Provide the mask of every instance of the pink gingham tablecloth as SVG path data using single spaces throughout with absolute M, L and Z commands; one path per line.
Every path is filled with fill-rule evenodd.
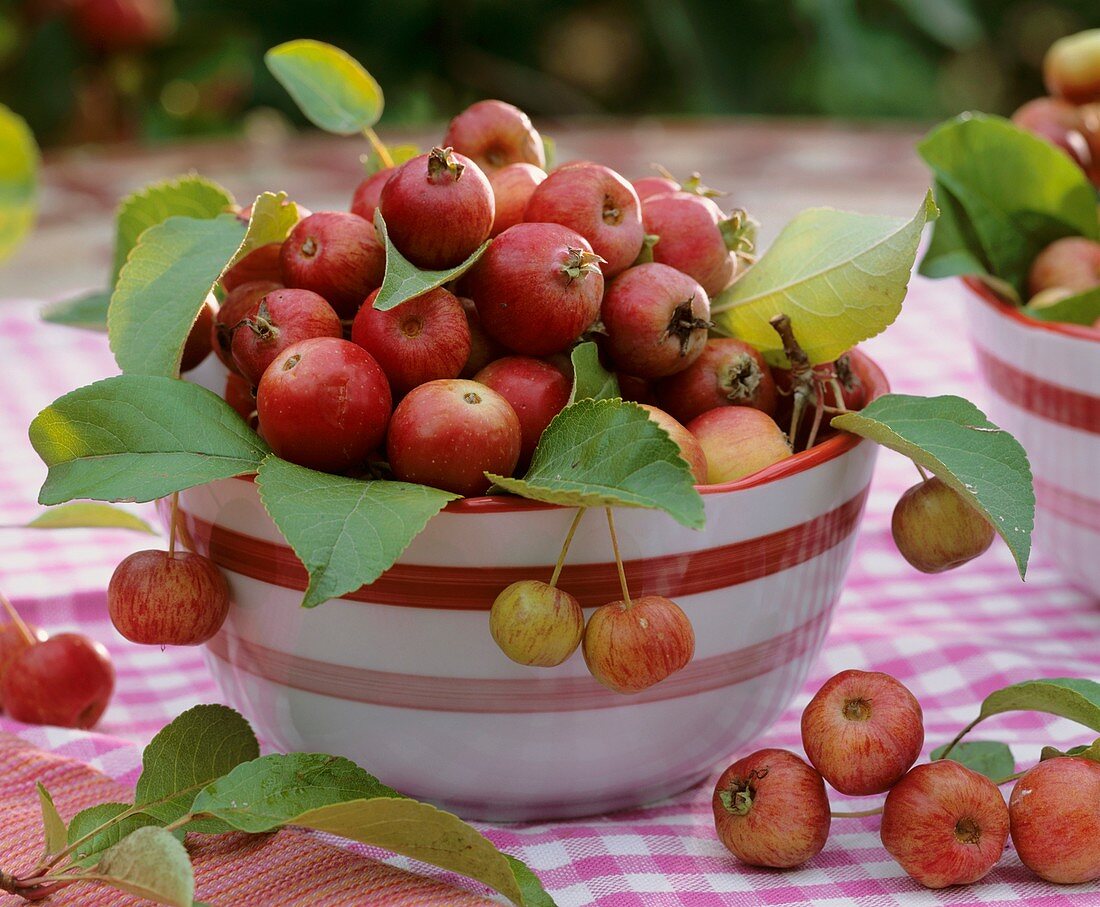
M 823 652 L 802 694 L 758 744 L 799 749 L 800 710 L 822 681 L 842 668 L 887 670 L 908 684 L 924 705 L 928 750 L 944 742 L 973 717 L 984 694 L 1009 683 L 1042 676 L 1099 676 L 1100 603 L 1069 586 L 1040 551 L 1033 558 L 1026 585 L 1019 581 L 1004 545 L 956 572 L 928 578 L 909 568 L 894 550 L 889 532 L 890 511 L 900 492 L 917 480 L 909 461 L 884 450 L 846 588 Z M 718 907 L 722 905 L 852 904 L 873 907 L 935 905 L 1100 905 L 1097 885 L 1055 887 L 1028 874 L 1010 847 L 999 865 L 977 885 L 938 892 L 925 891 L 907 878 L 879 845 L 877 818 L 835 821 L 831 838 L 822 853 L 797 871 L 777 872 L 742 867 L 714 838 L 709 802 L 712 781 L 646 809 L 562 823 L 479 827 L 499 846 L 529 863 L 561 907 Z M 96 734 L 30 727 L 1 718 L 0 728 L 46 750 L 86 762 L 113 778 L 132 784 L 140 767 L 140 747 L 156 730 L 193 703 L 215 701 L 219 697 L 198 651 L 132 647 L 115 633 L 105 614 L 104 591 L 113 566 L 129 552 L 157 541 L 117 531 L 40 532 L 0 528 L 0 585 L 32 620 L 53 631 L 77 627 L 108 644 L 120 673 L 116 695 Z M 0 448 L 0 523 L 10 528 L 38 513 L 35 496 L 45 472 L 25 438 L 32 415 L 59 394 L 115 371 L 104 337 L 38 323 L 34 301 L 0 302 L 0 356 L 5 384 L 0 403 L 5 442 Z M 884 367 L 896 391 L 926 394 L 959 393 L 983 404 L 962 320 L 961 287 L 916 279 L 898 325 L 864 346 Z M 1069 745 L 1088 739 L 1087 731 L 1043 715 L 1010 715 L 987 722 L 985 735 L 1012 743 L 1021 767 L 1036 760 L 1041 743 Z M 399 867 L 413 867 L 409 861 L 363 850 Z M 835 795 L 834 808 L 861 808 L 843 799 Z M 133 508 L 152 520 L 148 506 Z

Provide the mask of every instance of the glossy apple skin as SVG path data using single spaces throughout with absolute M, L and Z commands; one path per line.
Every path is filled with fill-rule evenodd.
M 378 291 L 369 296 L 353 322 L 351 339 L 372 355 L 385 372 L 394 395 L 400 397 L 416 386 L 431 380 L 457 377 L 469 358 L 471 341 L 467 317 L 459 300 L 446 289 L 436 288 L 387 311 L 379 311 L 372 307 Z
M 174 31 L 176 24 L 176 10 L 172 0 L 72 0 L 68 10 L 74 29 L 84 42 L 99 52 L 114 53 L 126 51 L 139 51 L 161 43 Z
M 699 441 L 708 463 L 708 484 L 720 484 L 738 480 L 792 456 L 792 451 L 783 432 L 768 415 L 750 407 L 723 407 L 705 412 L 687 424 L 687 428 Z
M 655 263 L 647 263 L 627 269 L 608 285 L 601 307 L 601 318 L 607 334 L 604 346 L 616 369 L 641 378 L 661 378 L 684 370 L 702 355 L 706 342 L 710 309 L 708 295 L 694 279 L 666 265 Z
M 391 241 L 408 260 L 421 269 L 444 270 L 461 264 L 489 237 L 495 216 L 495 201 L 489 181 L 478 165 L 464 155 L 437 148 L 430 153 L 413 158 L 398 168 L 383 188 L 379 204 Z
M 339 316 L 321 296 L 308 290 L 286 288 L 274 290 L 264 295 L 232 332 L 231 349 L 238 371 L 254 387 L 258 385 L 264 372 L 274 359 L 288 347 L 300 341 L 320 337 L 343 337 L 343 329 Z
M 1075 293 L 1089 290 L 1100 285 L 1100 243 L 1081 237 L 1066 237 L 1051 243 L 1037 255 L 1031 266 L 1028 276 L 1029 292 L 1034 296 L 1043 291 L 1058 288 L 1067 289 Z
M 616 377 L 618 382 L 622 399 L 633 402 L 657 405 L 655 390 L 651 383 L 645 379 L 623 373 L 617 373 Z
M 722 844 L 744 864 L 773 868 L 791 868 L 800 865 L 818 854 L 826 844 L 831 822 L 830 808 L 823 780 L 817 772 L 796 755 L 786 750 L 771 748 L 758 751 L 733 763 L 723 773 L 716 784 L 712 798 L 712 808 L 717 835 Z
M 1023 775 L 1015 784 L 1009 802 L 1010 832 L 1016 851 L 1024 865 L 1046 881 L 1058 884 L 1076 884 L 1094 881 L 1100 877 L 1100 763 L 1080 757 L 1058 757 L 1042 761 Z
M 708 470 L 706 456 L 697 438 L 681 423 L 665 411 L 649 404 L 638 404 L 648 413 L 649 418 L 665 430 L 679 449 L 680 455 L 689 466 L 696 484 L 703 484 L 707 482 Z
M 528 464 L 542 434 L 554 417 L 568 404 L 571 391 L 571 383 L 560 371 L 544 361 L 532 357 L 512 356 L 496 360 L 477 373 L 474 380 L 494 390 L 506 399 L 515 411 L 519 420 L 521 435 L 521 451 L 518 466 L 523 469 Z
M 1083 104 L 1100 100 L 1100 29 L 1091 29 L 1072 34 L 1055 41 L 1046 52 L 1043 64 L 1044 81 L 1049 92 L 1075 104 Z
M 669 193 L 681 192 L 681 185 L 676 181 L 670 178 L 655 176 L 650 176 L 632 180 L 631 184 L 643 205 L 648 198 Z
M 606 261 L 601 267 L 608 280 L 631 266 L 641 250 L 645 235 L 641 215 L 641 204 L 633 188 L 621 175 L 603 165 L 583 162 L 556 169 L 536 188 L 528 203 L 524 217 L 527 222 L 557 223 L 569 228 L 584 237 L 591 245 L 593 251 Z
M 315 213 L 305 218 L 296 225 L 283 245 L 280 259 L 283 278 L 287 287 L 310 290 L 322 296 L 343 320 L 352 318 L 367 295 L 380 286 L 385 271 L 385 250 L 371 223 L 351 213 L 330 211 Z
M 113 573 L 107 592 L 108 611 L 115 628 L 127 639 L 138 644 L 188 646 L 201 644 L 214 636 L 224 623 L 230 604 L 228 583 L 214 561 L 190 551 L 178 551 L 170 555 L 167 551 L 146 550 L 133 553 L 122 561 Z
M 541 137 L 526 114 L 518 108 L 505 102 L 490 99 L 476 102 L 457 115 L 449 124 L 442 143 L 474 161 L 488 174 L 514 163 L 526 163 L 545 169 L 545 151 Z
M 886 798 L 879 835 L 885 848 L 909 875 L 925 887 L 936 889 L 974 882 L 985 876 L 1001 857 L 1009 831 L 1009 812 L 1001 793 L 991 780 L 954 761 L 943 760 L 919 765 L 909 771 L 891 790 Z
M 731 284 L 737 272 L 737 258 L 728 248 L 719 228 L 724 216 L 716 203 L 709 198 L 686 192 L 673 192 L 650 197 L 641 204 L 645 234 L 661 237 L 652 250 L 654 261 L 668 265 L 693 277 L 712 298 Z
M 910 769 L 920 754 L 924 740 L 923 715 L 919 702 L 905 686 L 887 673 L 849 670 L 835 675 L 822 686 L 804 710 L 801 720 L 803 747 L 811 764 L 839 792 L 854 797 L 886 792 Z
M 908 489 L 895 506 L 892 518 L 892 533 L 899 551 L 910 565 L 925 573 L 938 573 L 955 568 L 983 554 L 991 545 L 995 536 L 995 529 L 985 518 L 956 492 L 935 476 Z
M 1092 162 L 1092 157 L 1084 131 L 1084 125 L 1079 108 L 1060 98 L 1040 97 L 1028 101 L 1014 112 L 1011 119 L 1015 125 L 1044 139 L 1059 148 L 1079 165 L 1087 169 Z
M 219 280 L 227 295 L 231 293 L 243 284 L 258 281 L 272 282 L 282 285 L 283 279 L 281 261 L 282 242 L 273 242 L 254 249 L 227 270 Z
M 12 661 L 0 687 L 0 700 L 6 713 L 15 720 L 30 724 L 89 729 L 97 723 L 107 707 L 114 688 L 114 671 L 108 652 L 101 644 L 77 633 L 60 633 L 20 652 Z
M 223 396 L 226 401 L 251 428 L 255 429 L 258 424 L 256 413 L 256 404 L 254 388 L 248 381 L 238 374 L 230 372 L 226 377 L 226 384 Z
M 275 290 L 283 289 L 283 283 L 266 280 L 257 280 L 240 284 L 227 294 L 216 314 L 211 329 L 211 346 L 218 357 L 233 373 L 240 373 L 232 355 L 232 336 L 235 328 L 257 305 L 266 294 Z
M 316 338 L 299 342 L 286 349 L 264 373 L 257 390 L 257 405 L 260 433 L 278 456 L 296 464 L 317 470 L 338 473 L 362 466 L 384 438 L 392 407 L 390 388 L 382 369 L 366 351 L 352 342 L 334 338 Z
M 387 451 L 390 465 L 397 480 L 428 485 L 465 496 L 484 495 L 491 483 L 485 472 L 506 476 L 512 475 L 520 455 L 521 431 L 518 416 L 504 397 L 482 384 L 462 379 L 442 379 L 419 385 L 404 398 L 394 412 L 387 439 Z
M 483 368 L 496 359 L 508 354 L 504 347 L 492 338 L 484 329 L 473 300 L 466 297 L 458 297 L 466 316 L 470 339 L 470 353 L 459 377 L 471 379 Z
M 12 622 L 0 626 L 0 688 L 2 688 L 4 677 L 10 664 L 24 649 L 29 648 L 31 644 L 18 626 Z M 44 642 L 48 637 L 46 632 L 32 625 L 27 625 L 28 629 L 38 642 Z
M 568 273 L 570 263 L 580 254 L 592 252 L 591 247 L 579 234 L 558 224 L 524 224 L 514 226 L 498 236 L 460 283 L 462 294 L 474 300 L 482 326 L 490 337 L 513 352 L 531 356 L 547 356 L 567 349 L 598 319 L 605 280 L 597 267 L 585 270 L 575 277 Z
M 705 412 L 722 406 L 751 406 L 774 417 L 778 399 L 776 384 L 771 372 L 763 357 L 756 349 L 740 340 L 729 338 L 712 338 L 707 340 L 700 356 L 686 369 L 659 381 L 656 386 L 656 394 L 661 406 L 681 422 L 688 422 Z
M 216 305 L 209 300 L 203 305 L 189 333 L 182 351 L 180 366 L 180 372 L 185 373 L 196 367 L 205 360 L 212 350 L 212 333 L 216 315 Z
M 350 212 L 373 224 L 375 212 L 379 206 L 382 190 L 397 168 L 389 167 L 380 170 L 360 181 L 353 194 L 350 205 Z
M 546 179 L 546 172 L 533 164 L 525 163 L 514 163 L 488 173 L 488 178 L 493 191 L 495 204 L 495 215 L 491 235 L 495 237 L 507 229 L 523 221 L 525 209 L 536 187 Z
M 687 665 L 694 655 L 695 639 L 691 622 L 676 603 L 662 596 L 650 595 L 634 598 L 631 602 L 615 601 L 599 607 L 592 613 L 585 630 L 582 646 L 585 661 L 591 673 L 600 683 L 616 692 L 627 694 L 638 693 L 660 682 Z
M 536 580 L 525 580 L 511 584 L 497 596 L 490 611 L 490 632 L 495 642 L 512 661 L 529 666 L 548 667 L 559 665 L 570 657 L 580 644 L 584 631 L 585 623 L 583 611 L 576 599 L 565 591 Z

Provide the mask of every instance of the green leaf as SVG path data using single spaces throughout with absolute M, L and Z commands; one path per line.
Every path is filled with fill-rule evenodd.
M 1027 454 L 1012 435 L 994 425 L 971 402 L 955 396 L 922 397 L 888 393 L 859 411 L 833 417 L 832 426 L 867 438 L 899 452 L 932 472 L 987 517 L 1014 555 L 1020 574 L 1024 576 L 1030 552 L 1035 500 Z
M 194 174 L 179 177 L 146 186 L 124 199 L 117 213 L 114 258 L 110 286 L 114 287 L 129 256 L 142 234 L 148 229 L 174 216 L 202 219 L 211 219 L 228 211 L 234 203 L 233 196 L 218 184 Z
M 40 514 L 25 524 L 25 528 L 50 529 L 77 528 L 118 528 L 155 535 L 159 533 L 149 523 L 129 511 L 103 503 L 91 502 L 78 502 L 57 506 Z
M 76 814 L 69 823 L 67 844 L 72 846 L 86 837 L 72 855 L 72 862 L 77 865 L 86 866 L 94 864 L 100 855 L 137 829 L 159 824 L 156 819 L 143 813 L 132 813 L 133 804 L 110 802 L 91 807 Z M 176 832 L 181 840 L 184 832 Z
M 535 451 L 529 471 L 523 479 L 490 475 L 491 480 L 506 491 L 537 500 L 569 506 L 617 506 L 662 509 L 685 526 L 698 529 L 706 523 L 702 499 L 695 488 L 691 470 L 666 432 L 649 419 L 647 412 L 637 405 L 619 400 L 582 400 L 563 409 L 547 427 Z
M 1035 255 L 1049 243 L 1064 236 L 1081 235 L 1096 239 L 1100 232 L 1095 191 L 1079 167 L 1053 145 L 999 117 L 967 113 L 936 128 L 917 146 L 920 154 L 932 170 L 937 181 L 953 198 L 952 218 L 947 222 L 947 236 L 942 239 L 933 234 L 928 271 L 940 276 L 988 272 L 1010 284 L 1019 296 L 1026 296 L 1026 274 Z M 972 270 L 976 262 L 982 263 L 982 271 Z
M 359 62 L 339 48 L 315 40 L 299 39 L 278 45 L 266 53 L 265 61 L 270 71 L 291 96 L 308 119 L 321 129 L 337 134 L 350 135 L 371 127 L 381 118 L 384 102 L 382 88 Z
M 983 702 L 976 723 L 994 715 L 1014 711 L 1039 711 L 1068 719 L 1100 733 L 1100 683 L 1091 680 L 1078 678 L 1051 678 L 1021 682 L 991 693 Z
M 192 326 L 213 286 L 240 246 L 245 232 L 244 225 L 231 213 L 211 219 L 173 217 L 146 230 L 141 236 L 123 268 L 112 296 L 108 316 L 110 347 L 123 373 L 174 377 L 178 375 L 182 350 Z
M 134 831 L 104 853 L 99 863 L 89 877 L 106 883 L 132 894 L 173 907 L 192 907 L 194 892 L 194 877 L 190 859 L 182 843 L 168 831 L 155 827 L 143 827 Z
M 150 501 L 191 486 L 253 472 L 270 449 L 223 399 L 196 384 L 168 378 L 124 375 L 108 378 L 66 394 L 42 411 L 32 422 L 29 433 L 32 445 L 50 470 L 38 498 L 41 504 L 52 505 L 76 499 Z
M 7 107 L 0 103 L 0 260 L 9 257 L 22 242 L 34 223 L 38 188 L 39 152 L 32 133 L 26 122 Z
M 391 481 L 366 481 L 340 477 L 303 468 L 271 456 L 261 464 L 256 481 L 263 504 L 306 568 L 311 578 L 303 600 L 303 607 L 312 607 L 371 583 L 387 570 L 434 515 L 458 495 L 425 486 Z
M 44 853 L 48 856 L 58 853 L 65 849 L 68 842 L 66 825 L 57 810 L 51 795 L 42 782 L 37 782 L 36 787 L 40 802 L 44 833 Z
M 420 270 L 400 253 L 389 238 L 388 231 L 380 210 L 375 210 L 374 221 L 376 230 L 385 245 L 386 255 L 386 267 L 383 282 L 372 307 L 381 311 L 387 311 L 410 299 L 458 278 L 473 266 L 489 246 L 492 240 L 487 240 L 462 263 L 454 268 L 442 271 Z
M 1015 772 L 1015 761 L 1010 748 L 1005 743 L 989 741 L 962 742 L 953 748 L 947 758 L 951 761 L 955 761 L 995 781 L 1007 778 Z M 932 762 L 941 759 L 948 746 L 944 745 L 934 750 L 930 755 Z
M 940 212 L 926 250 L 919 267 L 919 274 L 935 279 L 961 275 L 971 275 L 990 276 L 990 267 L 988 261 L 981 257 L 984 253 L 977 241 L 965 212 L 958 200 L 938 181 L 934 181 L 934 197 Z
M 1079 756 L 1093 761 L 1100 762 L 1100 737 L 1091 744 L 1078 745 L 1070 748 L 1064 752 L 1052 746 L 1044 746 L 1041 752 L 1040 761 L 1045 761 L 1049 759 L 1065 756 Z
M 619 398 L 621 394 L 616 375 L 604 368 L 599 358 L 598 346 L 595 342 L 587 341 L 576 345 L 571 352 L 574 379 L 569 401 L 570 405 L 581 399 L 592 399 L 597 400 Z
M 422 153 L 420 147 L 415 144 L 402 144 L 388 147 L 387 148 L 393 167 L 397 167 Z M 375 149 L 368 154 L 362 155 L 360 159 L 368 177 L 385 169 L 389 166 L 383 161 Z
M 1091 326 L 1100 318 L 1100 286 L 1068 297 L 1052 304 L 1036 308 L 1025 306 L 1023 312 L 1040 321 L 1068 323 Z
M 301 217 L 298 205 L 290 200 L 286 192 L 264 192 L 256 198 L 252 206 L 245 237 L 233 259 L 233 263 L 242 259 L 250 252 L 265 245 L 283 242 Z
M 48 305 L 42 311 L 41 316 L 44 321 L 60 325 L 107 333 L 107 316 L 111 295 L 109 291 L 93 291 Z
M 772 364 L 787 364 L 779 337 L 768 321 L 777 314 L 789 315 L 797 338 L 814 364 L 832 361 L 858 343 L 881 332 L 894 321 L 901 309 L 924 224 L 938 213 L 930 192 L 912 219 L 868 216 L 824 208 L 806 210 L 789 223 L 762 258 L 712 302 L 712 316 L 721 329 L 759 348 Z

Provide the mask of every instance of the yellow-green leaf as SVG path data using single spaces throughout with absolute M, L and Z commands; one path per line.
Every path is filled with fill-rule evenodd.
M 156 535 L 157 531 L 147 522 L 131 512 L 106 503 L 94 502 L 75 502 L 54 507 L 41 513 L 26 524 L 26 528 L 47 529 L 80 528 L 116 528 Z
M 104 853 L 98 864 L 88 877 L 111 885 L 129 893 L 172 907 L 192 907 L 194 892 L 194 877 L 189 855 L 181 842 L 170 832 L 160 827 L 146 826 L 134 831 Z
M 286 192 L 263 192 L 253 203 L 245 237 L 233 259 L 234 263 L 261 246 L 283 242 L 300 219 L 300 214 L 297 204 L 290 200 Z
M 32 133 L 24 120 L 4 105 L 0 104 L 0 260 L 10 256 L 21 243 L 33 224 L 35 216 L 38 179 L 39 153 Z
M 40 802 L 43 824 L 45 844 L 45 852 L 47 856 L 61 852 L 67 845 L 68 841 L 66 825 L 57 810 L 51 795 L 42 782 L 37 782 L 36 787 Z

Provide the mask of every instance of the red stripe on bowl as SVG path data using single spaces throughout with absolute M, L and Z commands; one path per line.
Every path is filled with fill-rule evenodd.
M 804 523 L 770 534 L 714 548 L 624 562 L 629 584 L 636 595 L 655 594 L 674 598 L 732 586 L 766 577 L 803 563 L 835 547 L 856 529 L 867 497 L 868 488 L 834 510 Z M 554 565 L 526 566 L 436 566 L 397 563 L 373 583 L 343 597 L 356 601 L 407 607 L 455 610 L 489 610 L 499 591 L 515 581 L 550 575 Z M 301 591 L 307 588 L 308 575 L 291 548 L 231 530 L 184 511 L 180 507 L 178 528 L 186 545 L 210 557 L 223 568 L 283 588 Z M 559 584 L 578 598 L 583 607 L 597 607 L 621 596 L 614 563 L 565 565 Z
M 1100 500 L 1081 495 L 1035 477 L 1033 481 L 1037 502 L 1037 506 L 1068 522 L 1095 532 L 1100 532 Z
M 762 642 L 730 653 L 696 660 L 666 680 L 638 694 L 627 697 L 607 689 L 590 676 L 554 677 L 532 669 L 532 676 L 506 679 L 439 677 L 381 671 L 328 663 L 274 650 L 223 631 L 206 645 L 211 654 L 241 671 L 287 687 L 345 700 L 397 708 L 481 714 L 498 713 L 564 712 L 606 708 L 675 699 L 735 685 L 767 673 L 804 655 L 819 643 L 826 630 L 833 603 L 819 614 L 792 630 Z

